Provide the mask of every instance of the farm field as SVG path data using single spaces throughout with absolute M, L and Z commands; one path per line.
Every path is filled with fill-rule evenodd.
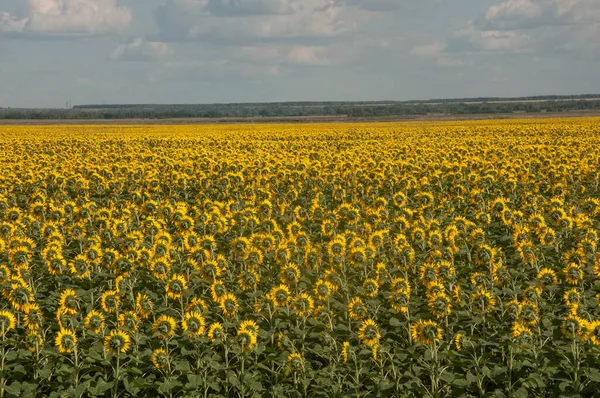
M 0 396 L 88 396 L 243 397 L 484 396 L 488 397 L 593 396 L 600 385 L 600 254 L 597 250 L 600 216 L 600 117 L 490 121 L 424 121 L 400 123 L 225 125 L 0 125 L 0 161 L 3 170 L 0 196 Z

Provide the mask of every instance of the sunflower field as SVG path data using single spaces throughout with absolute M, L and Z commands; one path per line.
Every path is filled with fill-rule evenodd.
M 571 119 L 347 124 L 167 126 L 154 125 L 0 126 L 0 292 L 0 397 L 17 396 L 85 397 L 89 396 L 242 397 L 484 396 L 489 397 L 594 396 L 600 387 L 600 253 L 597 249 L 600 220 L 600 119 Z

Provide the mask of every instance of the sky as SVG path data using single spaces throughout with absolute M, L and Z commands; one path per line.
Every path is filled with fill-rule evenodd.
M 600 0 L 0 0 L 0 107 L 64 107 L 67 101 L 76 104 L 143 103 L 209 103 L 346 100 L 400 100 L 461 97 L 600 93 Z

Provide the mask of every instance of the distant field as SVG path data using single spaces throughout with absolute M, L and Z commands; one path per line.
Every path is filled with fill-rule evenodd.
M 587 111 L 550 112 L 528 113 L 517 112 L 500 114 L 467 114 L 463 115 L 447 114 L 437 114 L 402 116 L 372 117 L 354 117 L 346 115 L 336 116 L 306 116 L 272 117 L 219 118 L 176 118 L 144 119 L 140 118 L 124 119 L 20 119 L 0 119 L 0 125 L 59 125 L 80 124 L 125 125 L 138 124 L 161 125 L 216 124 L 255 124 L 268 123 L 272 124 L 285 123 L 345 123 L 423 121 L 483 120 L 508 119 L 526 119 L 571 118 L 594 117 L 600 116 L 600 110 L 591 110 Z

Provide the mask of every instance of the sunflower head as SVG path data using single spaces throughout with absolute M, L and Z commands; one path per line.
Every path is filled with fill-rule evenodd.
M 161 315 L 154 323 L 153 328 L 153 332 L 157 334 L 160 339 L 168 339 L 174 336 L 177 324 L 174 318 L 170 316 L 166 315 Z
M 170 359 L 168 353 L 162 348 L 158 348 L 153 351 L 152 356 L 152 362 L 155 368 L 161 370 L 159 369 L 164 369 L 168 366 Z
M 428 320 L 419 320 L 411 326 L 411 335 L 413 340 L 421 343 L 425 345 L 429 345 L 441 341 L 442 337 L 442 330 L 435 321 Z
M 127 352 L 130 347 L 131 340 L 130 336 L 126 332 L 119 330 L 111 330 L 108 335 L 105 336 L 104 341 L 104 346 L 107 351 L 114 354 L 122 354 Z
M 201 336 L 204 332 L 205 328 L 205 322 L 204 318 L 200 313 L 195 311 L 191 311 L 186 313 L 182 322 L 182 327 L 183 331 L 189 334 L 189 336 L 193 338 Z
M 55 344 L 58 348 L 60 353 L 69 353 L 73 352 L 76 347 L 78 341 L 76 336 L 74 332 L 68 329 L 61 328 L 55 340 Z
M 359 331 L 358 335 L 362 342 L 371 348 L 373 345 L 378 343 L 381 336 L 377 325 L 374 320 L 370 319 L 362 321 Z
M 3 310 L 4 311 L 0 311 L 0 327 L 2 332 L 5 333 L 15 328 L 16 326 L 16 319 L 14 315 L 9 311 Z

